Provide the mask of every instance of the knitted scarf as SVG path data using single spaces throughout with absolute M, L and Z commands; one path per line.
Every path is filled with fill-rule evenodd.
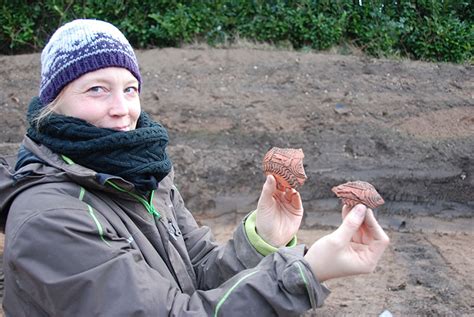
M 157 188 L 160 181 L 170 172 L 172 164 L 166 152 L 166 147 L 168 143 L 168 134 L 164 127 L 150 118 L 146 113 L 142 111 L 138 120 L 136 129 L 125 132 L 104 128 L 99 128 L 81 119 L 52 113 L 37 125 L 34 120 L 43 107 L 39 98 L 35 97 L 30 103 L 27 115 L 29 126 L 26 134 L 34 141 L 44 145 L 53 151 L 71 158 L 74 162 L 98 172 L 121 177 L 135 184 L 137 191 L 146 192 Z

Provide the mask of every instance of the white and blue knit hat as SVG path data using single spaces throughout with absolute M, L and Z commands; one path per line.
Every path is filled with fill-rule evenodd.
M 136 57 L 133 49 L 123 34 L 113 25 L 103 21 L 87 19 L 79 19 L 68 23 L 59 28 L 52 36 L 42 52 L 41 57 L 41 80 L 39 96 L 44 106 L 53 101 L 63 88 L 70 82 L 89 72 L 108 67 L 122 67 L 130 71 L 138 81 L 141 87 L 141 77 Z

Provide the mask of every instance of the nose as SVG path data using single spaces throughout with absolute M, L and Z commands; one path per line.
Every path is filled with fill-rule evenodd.
M 129 109 L 127 101 L 122 93 L 118 92 L 114 92 L 112 95 L 111 102 L 109 110 L 109 114 L 112 116 L 124 116 L 128 114 L 129 113 Z

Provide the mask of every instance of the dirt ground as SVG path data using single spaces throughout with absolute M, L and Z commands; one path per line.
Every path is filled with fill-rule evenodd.
M 196 46 L 185 49 L 146 50 L 137 52 L 143 78 L 142 107 L 168 128 L 170 136 L 169 151 L 176 170 L 177 183 L 190 209 L 201 223 L 212 227 L 219 242 L 231 236 L 232 229 L 245 213 L 254 208 L 264 179 L 261 170 L 262 157 L 271 146 L 302 148 L 305 154 L 305 170 L 309 177 L 301 191 L 306 213 L 299 240 L 307 244 L 330 232 L 340 223 L 340 204 L 330 191 L 332 186 L 351 180 L 364 180 L 373 183 L 388 203 L 377 210 L 377 217 L 391 236 L 391 244 L 374 274 L 329 281 L 332 293 L 322 308 L 306 316 L 378 316 L 384 312 L 397 316 L 474 316 L 474 71 L 473 66 L 376 59 L 360 55 L 343 55 L 242 48 L 228 49 L 210 49 Z M 25 131 L 25 112 L 29 101 L 37 92 L 39 85 L 39 54 L 0 57 L 0 154 L 14 153 Z

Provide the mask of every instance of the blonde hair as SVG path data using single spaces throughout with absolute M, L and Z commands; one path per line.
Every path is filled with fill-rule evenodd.
M 36 129 L 39 129 L 41 122 L 44 120 L 54 112 L 59 107 L 62 102 L 62 98 L 64 94 L 65 89 L 63 88 L 53 101 L 52 101 L 48 104 L 37 114 L 35 118 L 33 118 L 32 123 Z

